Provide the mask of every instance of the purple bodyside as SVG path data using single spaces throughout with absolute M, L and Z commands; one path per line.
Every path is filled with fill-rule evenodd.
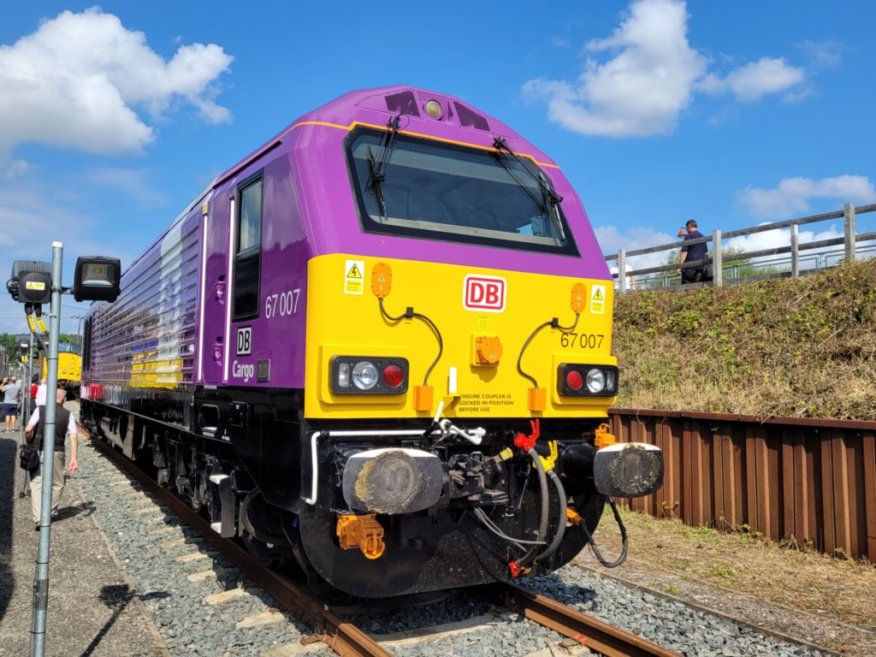
M 194 383 L 194 371 L 199 281 L 200 231 L 197 212 L 179 218 L 165 234 L 131 265 L 122 277 L 122 294 L 114 304 L 99 304 L 91 315 L 91 363 L 82 380 L 102 385 L 101 398 L 124 404 L 125 388 L 174 388 L 181 385 Z M 82 396 L 90 398 L 90 391 L 85 389 Z

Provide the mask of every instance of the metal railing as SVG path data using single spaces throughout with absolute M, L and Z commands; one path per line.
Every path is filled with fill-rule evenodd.
M 856 232 L 856 219 L 858 215 L 876 211 L 876 204 L 855 207 L 846 203 L 843 210 L 814 215 L 724 232 L 716 229 L 711 236 L 684 241 L 685 245 L 711 243 L 711 253 L 707 261 L 689 261 L 684 263 L 684 267 L 696 268 L 708 264 L 714 274 L 711 284 L 715 286 L 782 277 L 796 277 L 809 272 L 836 266 L 842 261 L 876 257 L 876 232 Z M 674 242 L 645 248 L 619 252 L 605 257 L 606 261 L 613 264 L 613 276 L 617 282 L 619 272 L 625 272 L 623 284 L 615 282 L 619 293 L 633 289 L 667 288 L 680 285 L 681 278 L 677 271 L 681 265 L 669 261 L 671 252 L 679 250 L 681 243 Z M 788 245 L 747 251 L 738 250 L 726 251 L 726 242 L 734 238 L 777 230 L 788 230 Z M 799 226 L 843 218 L 844 225 L 843 236 L 800 243 Z M 630 267 L 630 260 L 666 251 L 666 264 L 636 268 Z

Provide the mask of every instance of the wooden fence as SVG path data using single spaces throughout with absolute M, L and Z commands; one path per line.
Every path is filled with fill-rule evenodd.
M 623 409 L 611 409 L 610 423 L 617 440 L 647 442 L 663 448 L 666 467 L 664 487 L 653 495 L 630 501 L 633 509 L 657 516 L 679 517 L 687 524 L 758 532 L 775 541 L 795 542 L 800 547 L 810 546 L 826 553 L 865 558 L 876 564 L 876 422 L 774 418 L 763 420 L 749 416 Z

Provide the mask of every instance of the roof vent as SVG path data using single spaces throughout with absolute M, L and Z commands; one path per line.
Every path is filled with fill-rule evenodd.
M 389 95 L 385 97 L 387 109 L 391 112 L 395 113 L 415 116 L 419 117 L 420 115 L 414 94 L 410 91 L 407 91 Z
M 489 131 L 489 124 L 485 118 L 457 102 L 454 103 L 461 125 L 465 127 L 472 127 L 480 130 Z

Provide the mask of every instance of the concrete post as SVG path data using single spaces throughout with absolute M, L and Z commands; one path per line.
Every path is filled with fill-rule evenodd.
M 618 267 L 618 292 L 622 295 L 625 291 L 627 279 L 626 278 L 626 273 L 625 250 L 621 249 L 618 253 L 617 263 Z
M 713 233 L 713 286 L 718 287 L 723 287 L 723 261 L 721 235 L 721 231 L 716 229 Z
M 844 205 L 844 225 L 845 247 L 845 259 L 853 262 L 856 258 L 856 244 L 855 209 L 852 204 L 848 203 Z

